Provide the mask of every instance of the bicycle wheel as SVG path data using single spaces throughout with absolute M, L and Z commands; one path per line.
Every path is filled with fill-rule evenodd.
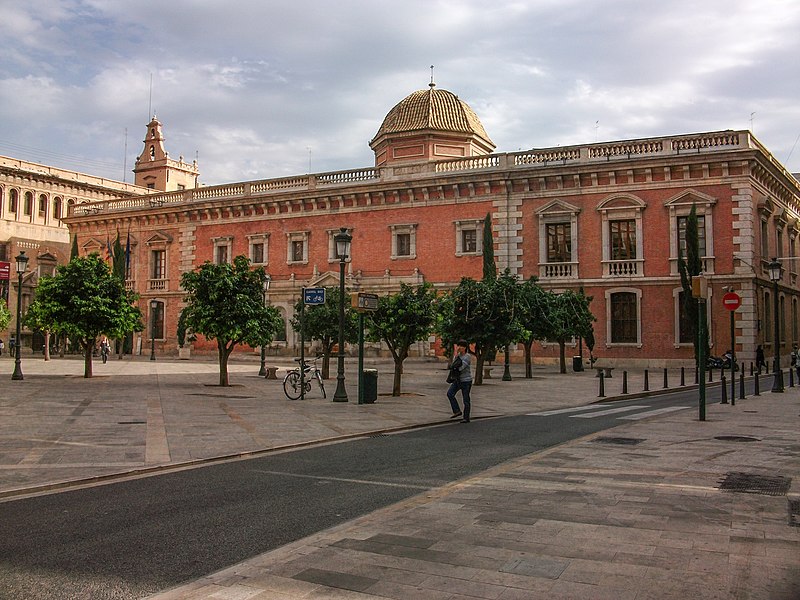
M 320 371 L 316 370 L 315 375 L 320 389 L 324 400 L 326 397 L 326 393 Z
M 290 371 L 284 379 L 283 384 L 285 395 L 292 400 L 296 400 L 300 398 L 301 394 L 301 390 L 300 375 L 298 371 Z

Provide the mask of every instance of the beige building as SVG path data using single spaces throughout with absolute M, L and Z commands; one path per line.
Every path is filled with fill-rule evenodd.
M 7 331 L 0 331 L 0 338 L 8 345 L 15 334 L 18 291 L 18 279 L 15 267 L 15 258 L 22 250 L 30 258 L 23 279 L 21 299 L 23 313 L 32 300 L 39 277 L 53 274 L 57 266 L 69 260 L 71 244 L 70 233 L 62 218 L 69 214 L 92 214 L 97 211 L 97 203 L 145 195 L 153 192 L 185 189 L 197 185 L 197 162 L 190 164 L 170 159 L 165 149 L 161 125 L 154 116 L 149 124 L 144 148 L 136 163 L 134 185 L 91 175 L 7 157 L 0 156 L 0 264 L 0 277 L 8 273 L 9 279 L 0 279 L 0 297 L 5 299 L 13 318 Z M 22 347 L 40 349 L 42 340 L 32 332 L 22 329 Z M 102 241 L 104 246 L 116 237 L 115 225 L 109 221 Z

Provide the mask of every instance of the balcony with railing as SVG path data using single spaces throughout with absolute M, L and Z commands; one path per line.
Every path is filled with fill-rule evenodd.
M 551 280 L 558 279 L 578 279 L 578 262 L 554 262 L 552 263 L 539 263 L 539 278 Z
M 157 291 L 161 292 L 169 290 L 169 279 L 149 279 L 147 289 L 149 291 Z
M 609 260 L 603 261 L 603 277 L 636 277 L 644 275 L 643 270 L 644 259 L 629 259 L 627 260 Z

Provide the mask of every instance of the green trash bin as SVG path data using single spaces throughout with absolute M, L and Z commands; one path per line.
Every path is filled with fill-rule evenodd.
M 363 403 L 374 403 L 377 399 L 377 393 L 378 371 L 377 369 L 364 369 L 362 373 L 363 395 Z

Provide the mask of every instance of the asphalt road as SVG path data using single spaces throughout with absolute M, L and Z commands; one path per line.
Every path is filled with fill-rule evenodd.
M 469 424 L 455 423 L 389 435 L 382 435 L 265 456 L 0 503 L 0 598 L 8 600 L 50 598 L 139 598 L 197 578 L 411 496 L 485 470 L 502 462 L 619 424 L 621 418 L 672 407 L 696 410 L 696 392 L 606 404 L 558 413 L 476 420 Z

